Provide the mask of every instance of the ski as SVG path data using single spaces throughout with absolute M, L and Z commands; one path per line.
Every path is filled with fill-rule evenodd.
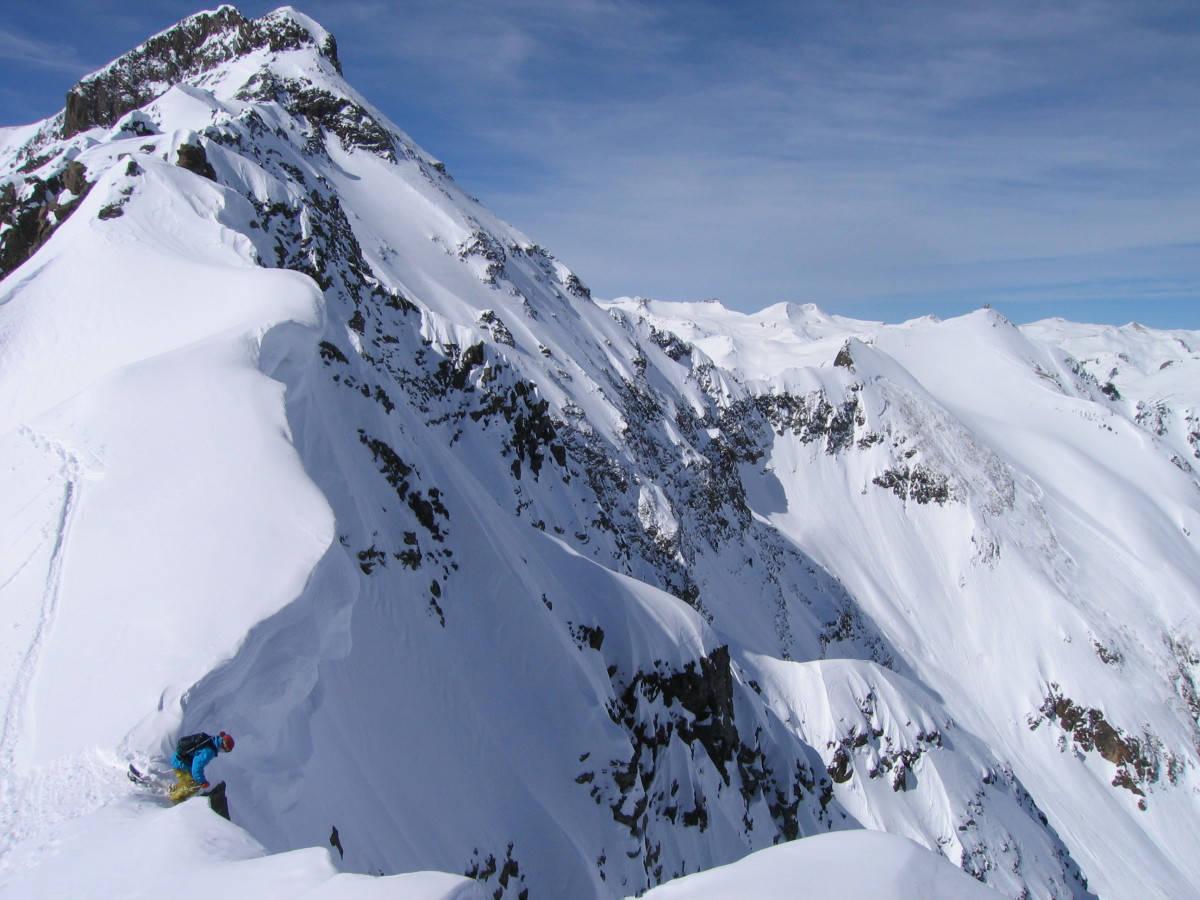
M 144 788 L 154 796 L 174 803 L 170 796 L 170 792 L 173 786 L 161 777 L 150 773 L 144 773 L 131 763 L 128 768 L 127 776 L 130 781 Z M 198 792 L 191 796 L 197 796 L 207 798 L 210 807 L 213 811 L 227 819 L 230 819 L 225 782 L 221 781 L 206 792 Z
M 143 772 L 131 763 L 128 769 L 127 776 L 130 781 L 144 788 L 151 793 L 163 797 L 167 796 L 171 786 L 161 777 L 151 773 Z

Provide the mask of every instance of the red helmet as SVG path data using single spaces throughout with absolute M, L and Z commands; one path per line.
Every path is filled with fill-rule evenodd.
M 230 752 L 234 747 L 234 740 L 232 736 L 223 731 L 219 732 L 220 747 L 223 752 Z

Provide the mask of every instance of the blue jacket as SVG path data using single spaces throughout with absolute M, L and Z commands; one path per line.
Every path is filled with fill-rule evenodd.
M 193 778 L 199 785 L 207 781 L 204 771 L 206 766 L 215 758 L 218 752 L 218 740 L 214 738 L 193 754 L 190 771 Z M 172 758 L 171 764 L 174 769 L 189 769 L 176 753 Z

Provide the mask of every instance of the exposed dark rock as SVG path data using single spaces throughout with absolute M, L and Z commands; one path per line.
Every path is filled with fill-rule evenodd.
M 491 310 L 485 310 L 480 315 L 478 319 L 479 326 L 488 328 L 494 342 L 501 345 L 510 347 L 515 346 L 515 341 L 511 332 L 500 318 Z
M 1094 647 L 1097 654 L 1101 661 L 1108 665 L 1119 666 L 1124 661 L 1124 657 L 1119 650 L 1108 647 L 1102 644 L 1098 641 L 1094 641 Z
M 481 396 L 479 407 L 468 412 L 470 419 L 486 426 L 501 418 L 508 426 L 509 433 L 501 444 L 501 456 L 515 455 L 511 468 L 515 478 L 520 479 L 525 464 L 537 479 L 548 453 L 561 468 L 567 464 L 566 449 L 559 439 L 558 426 L 550 415 L 548 402 L 537 394 L 536 385 L 520 379 L 507 388 L 497 385 Z M 484 362 L 483 345 L 476 345 L 464 353 L 457 364 L 449 368 L 455 374 L 449 375 L 451 386 L 464 387 L 466 373 Z
M 216 172 L 208 160 L 206 152 L 202 146 L 188 143 L 179 145 L 177 152 L 177 165 L 185 169 L 215 182 L 217 179 Z
M 1169 425 L 1170 417 L 1172 410 L 1162 399 L 1157 399 L 1149 403 L 1145 401 L 1138 401 L 1135 422 L 1141 427 L 1160 437 L 1166 435 Z
M 832 647 L 834 656 L 841 655 L 837 651 L 838 646 L 847 643 L 857 645 L 863 655 L 885 668 L 893 668 L 895 664 L 894 656 L 880 636 L 876 633 L 848 595 L 842 595 L 834 600 L 832 612 L 836 613 L 834 618 L 823 622 L 818 638 L 824 655 L 828 656 Z
M 449 519 L 449 514 L 440 499 L 440 491 L 434 487 L 423 493 L 410 487 L 409 476 L 414 473 L 413 467 L 408 464 L 385 442 L 370 436 L 360 429 L 360 441 L 369 448 L 380 472 L 396 492 L 398 499 L 405 502 L 423 528 L 438 542 L 444 541 L 446 534 L 442 527 Z
M 366 108 L 347 97 L 338 95 L 296 79 L 283 79 L 264 69 L 252 77 L 237 95 L 238 99 L 277 102 L 293 115 L 303 117 L 314 130 L 307 147 L 309 152 L 322 154 L 321 139 L 326 132 L 337 136 L 345 149 L 359 148 L 369 151 L 392 161 L 397 159 L 395 143 L 391 134 Z
M 989 840 L 984 827 L 990 819 L 993 830 L 998 824 L 991 816 L 991 807 L 998 801 L 1016 802 L 1030 820 L 1046 832 L 1069 893 L 1055 896 L 1069 896 L 1078 900 L 1098 900 L 1087 889 L 1087 880 L 1044 814 L 1007 765 L 1003 769 L 988 771 L 973 794 L 964 795 L 966 810 L 956 826 L 957 840 L 962 849 L 960 865 L 963 871 L 984 883 L 992 883 L 992 873 L 998 869 L 1007 868 L 1019 877 L 1025 873 L 1028 860 L 1019 839 L 1002 826 Z M 1030 893 L 1026 890 L 1018 896 L 1029 897 Z
M 509 842 L 502 860 L 498 860 L 494 854 L 489 854 L 485 859 L 481 859 L 478 849 L 475 850 L 475 858 L 470 867 L 464 872 L 465 876 L 489 886 L 494 877 L 496 888 L 490 895 L 493 900 L 528 900 L 529 890 L 524 886 L 525 877 L 520 870 L 520 865 L 513 855 L 514 844 Z
M 610 717 L 626 731 L 632 748 L 628 759 L 612 759 L 607 765 L 591 766 L 575 779 L 599 803 L 607 804 L 614 820 L 628 830 L 639 849 L 626 851 L 630 859 L 640 859 L 646 873 L 645 889 L 673 876 L 665 867 L 660 829 L 691 828 L 704 832 L 710 825 L 710 803 L 715 801 L 696 780 L 668 780 L 681 743 L 693 759 L 703 753 L 725 786 L 737 791 L 746 805 L 743 825 L 748 832 L 765 824 L 774 826 L 773 841 L 794 839 L 824 820 L 827 806 L 833 801 L 832 784 L 823 772 L 815 774 L 804 759 L 770 741 L 759 723 L 750 734 L 741 734 L 734 718 L 741 686 L 735 678 L 727 647 L 718 647 L 707 656 L 675 668 L 659 663 L 624 680 L 613 666 L 609 670 L 616 693 L 608 708 Z M 765 806 L 771 819 L 751 819 L 751 809 Z M 808 750 L 812 762 L 820 763 L 814 751 Z
M 181 81 L 257 49 L 268 48 L 276 52 L 316 45 L 316 38 L 298 23 L 285 15 L 271 14 L 256 20 L 248 20 L 232 6 L 224 6 L 215 11 L 200 13 L 157 35 L 102 70 L 82 80 L 68 91 L 62 133 L 65 139 L 95 126 L 110 127 L 126 113 L 147 104 Z M 329 36 L 316 49 L 340 71 L 335 41 Z
M 308 275 L 325 291 L 350 303 L 358 317 L 353 319 L 366 334 L 367 324 L 359 307 L 368 300 L 377 301 L 379 310 L 396 309 L 407 313 L 413 306 L 406 299 L 382 286 L 372 273 L 339 199 L 328 183 L 319 176 L 302 201 L 294 206 L 283 203 L 264 203 L 251 196 L 247 198 L 255 208 L 264 242 L 273 243 L 274 259 L 269 261 L 276 267 L 289 269 Z M 308 181 L 298 168 L 269 159 L 263 162 L 282 179 L 304 184 Z M 383 336 L 383 324 L 376 322 L 377 335 Z
M 1160 739 L 1146 731 L 1139 738 L 1126 733 L 1111 724 L 1100 709 L 1081 706 L 1062 694 L 1058 685 L 1052 684 L 1040 711 L 1042 718 L 1034 718 L 1029 725 L 1035 730 L 1043 719 L 1057 723 L 1082 752 L 1096 752 L 1117 768 L 1112 783 L 1144 798 L 1151 785 L 1160 781 L 1165 769 L 1168 781 L 1176 783 L 1183 765 L 1179 756 L 1163 746 Z M 1144 809 L 1146 804 L 1143 799 L 1138 805 Z
M 850 754 L 844 746 L 839 746 L 836 750 L 833 759 L 828 767 L 828 774 L 835 783 L 844 783 L 849 780 L 853 773 L 853 768 Z
M 568 276 L 566 284 L 566 288 L 568 292 L 577 297 L 590 300 L 592 296 L 590 289 L 573 273 Z
M 63 188 L 80 198 L 86 195 L 92 185 L 87 181 L 85 165 L 75 160 L 71 160 L 66 165 L 61 176 Z
M 602 648 L 604 639 L 604 630 L 598 626 L 578 625 L 580 626 L 570 626 L 570 631 L 574 641 L 581 649 L 586 646 L 598 651 Z
M 365 574 L 371 574 L 376 565 L 386 566 L 386 553 L 377 549 L 374 544 L 370 548 L 358 552 L 357 556 L 359 561 L 359 566 Z
M 92 183 L 87 180 L 85 165 L 73 160 L 66 163 L 61 171 L 43 178 L 31 174 L 22 182 L 9 182 L 0 187 L 0 278 L 4 277 L 32 256 L 71 215 L 91 189 Z
M 855 429 L 863 418 L 859 391 L 853 387 L 836 407 L 822 390 L 805 395 L 781 394 L 756 396 L 752 401 L 765 416 L 779 436 L 788 431 L 805 443 L 823 441 L 825 451 L 830 454 L 843 452 L 854 447 Z
M 39 169 L 47 163 L 53 158 L 53 154 L 44 154 L 42 155 L 30 156 L 25 163 L 18 167 L 17 171 L 22 174 L 29 174 Z
M 829 746 L 835 751 L 827 767 L 830 778 L 837 783 L 847 782 L 855 773 L 854 757 L 869 748 L 870 756 L 876 761 L 865 772 L 866 778 L 877 779 L 890 774 L 893 791 L 905 791 L 911 786 L 909 776 L 918 761 L 931 749 L 942 747 L 942 735 L 937 729 L 921 730 L 910 741 L 898 746 L 885 733 L 878 707 L 878 699 L 873 689 L 859 700 L 860 709 L 868 724 L 865 728 L 861 725 L 855 725 Z
M 890 490 L 903 500 L 913 500 L 922 505 L 934 502 L 941 506 L 954 499 L 950 486 L 949 476 L 942 473 L 937 473 L 918 463 L 914 466 L 895 467 L 872 479 L 873 484 Z
M 472 233 L 469 238 L 460 244 L 458 248 L 459 259 L 481 258 L 487 262 L 483 277 L 484 283 L 493 285 L 504 275 L 507 258 L 503 245 L 486 231 L 479 229 Z
M 229 805 L 226 790 L 226 782 L 220 782 L 209 792 L 208 797 L 209 804 L 212 811 L 228 820 L 231 820 Z
M 675 361 L 680 361 L 692 353 L 692 346 L 681 340 L 672 332 L 659 330 L 652 325 L 647 325 L 650 342 L 661 348 L 666 353 L 668 357 Z
M 120 124 L 120 132 L 130 135 L 144 137 L 153 135 L 158 133 L 157 125 L 144 113 L 139 111 L 134 111 L 124 117 Z
M 321 341 L 319 345 L 319 352 L 321 358 L 327 366 L 335 361 L 347 365 L 349 361 L 345 354 L 335 345 L 328 341 Z

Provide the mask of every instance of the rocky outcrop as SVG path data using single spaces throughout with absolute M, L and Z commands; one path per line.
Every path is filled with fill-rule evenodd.
M 392 161 L 397 158 L 395 142 L 387 129 L 364 107 L 348 98 L 295 79 L 283 79 L 264 71 L 253 76 L 238 95 L 238 99 L 278 102 L 293 115 L 305 118 L 311 130 L 310 148 L 321 153 L 321 139 L 326 132 L 336 135 L 346 150 L 354 148 L 365 149 Z
M 611 720 L 625 731 L 630 745 L 630 758 L 592 763 L 586 754 L 580 761 L 589 765 L 576 779 L 597 803 L 607 805 L 614 821 L 627 830 L 635 845 L 626 855 L 642 863 L 648 888 L 681 874 L 682 861 L 673 858 L 668 835 L 676 829 L 706 831 L 729 809 L 720 796 L 728 788 L 740 796 L 743 815 L 740 826 L 746 834 L 766 832 L 771 842 L 790 840 L 828 825 L 834 788 L 819 768 L 819 757 L 795 741 L 776 742 L 761 719 L 739 721 L 738 707 L 745 711 L 755 706 L 754 685 L 742 685 L 735 675 L 728 647 L 722 646 L 677 668 L 661 663 L 627 676 L 610 666 L 614 695 L 607 708 Z M 676 764 L 681 757 L 693 759 L 692 770 L 683 773 Z M 602 640 L 586 645 L 600 652 Z M 597 861 L 603 878 L 605 864 Z
M 216 173 L 208 159 L 206 152 L 201 145 L 184 143 L 180 145 L 177 151 L 177 165 L 194 173 L 213 181 L 217 180 Z
M 954 499 L 950 486 L 949 476 L 933 471 L 922 465 L 918 464 L 912 467 L 900 466 L 886 470 L 883 474 L 872 479 L 874 484 L 892 491 L 897 496 L 905 500 L 912 500 L 921 505 L 932 503 L 944 505 Z
M 1152 786 L 1164 778 L 1171 784 L 1176 784 L 1182 772 L 1182 757 L 1165 746 L 1157 736 L 1146 730 L 1139 736 L 1127 733 L 1110 723 L 1102 710 L 1084 706 L 1063 694 L 1058 684 L 1052 684 L 1040 710 L 1041 716 L 1030 719 L 1030 729 L 1036 729 L 1043 719 L 1058 723 L 1080 756 L 1094 751 L 1117 768 L 1111 784 L 1126 789 L 1139 797 L 1138 808 L 1146 809 L 1145 796 Z
M 44 244 L 58 227 L 73 213 L 93 185 L 88 181 L 85 165 L 71 160 L 60 171 L 46 177 L 28 176 L 23 183 L 8 183 L 0 187 L 0 278 L 5 277 L 24 262 Z
M 302 23 L 283 10 L 255 20 L 247 19 L 233 6 L 222 6 L 217 11 L 200 13 L 157 35 L 102 70 L 82 80 L 68 91 L 62 133 L 64 139 L 94 127 L 111 127 L 126 113 L 149 103 L 175 84 L 256 49 L 269 49 L 276 52 L 313 45 L 340 72 L 336 43 L 331 35 L 315 35 Z

